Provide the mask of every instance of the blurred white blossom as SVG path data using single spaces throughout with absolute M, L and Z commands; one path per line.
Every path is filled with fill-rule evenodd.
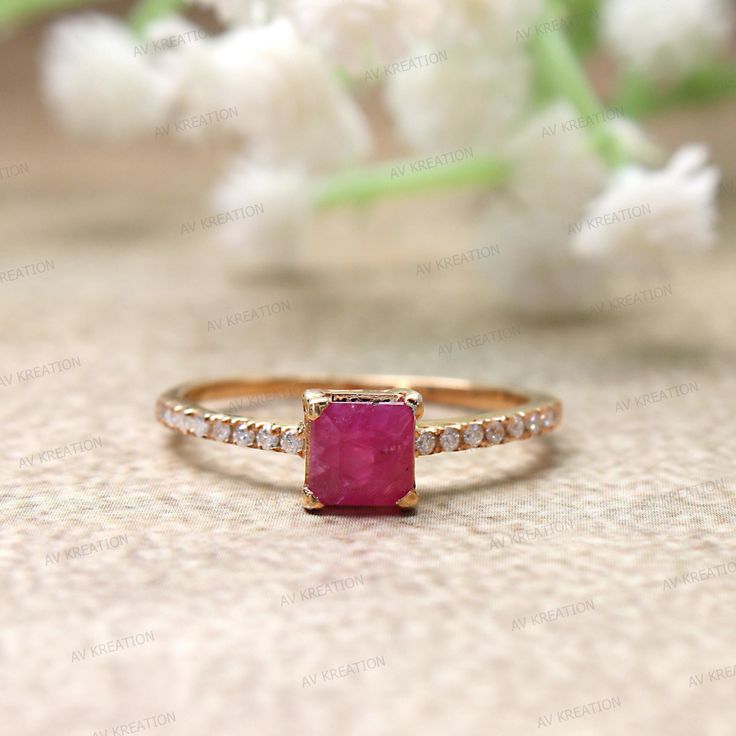
M 704 146 L 690 145 L 679 149 L 665 168 L 658 170 L 650 170 L 634 165 L 626 167 L 614 175 L 608 187 L 589 204 L 574 239 L 574 249 L 581 254 L 597 256 L 629 250 L 636 251 L 652 247 L 665 249 L 703 251 L 715 242 L 716 202 L 719 173 L 715 167 L 707 166 L 707 151 Z
M 278 164 L 285 162 L 302 163 L 314 169 L 326 169 L 358 159 L 366 154 L 370 147 L 369 129 L 362 113 L 356 103 L 338 84 L 318 52 L 298 38 L 289 22 L 283 19 L 269 25 L 231 30 L 206 43 L 200 43 L 186 59 L 186 68 L 180 80 L 182 115 L 199 115 L 233 107 L 238 111 L 224 125 L 201 128 L 202 132 L 228 130 L 247 137 L 252 157 Z
M 406 52 L 411 42 L 431 29 L 437 15 L 438 7 L 436 0 L 294 0 L 289 7 L 295 23 L 304 39 L 322 48 L 331 63 L 342 66 L 352 73 L 363 73 L 371 64 L 392 62 Z
M 487 44 L 452 45 L 440 49 L 446 52 L 447 59 L 426 67 L 390 77 L 386 90 L 388 106 L 401 134 L 415 149 L 433 153 L 445 152 L 455 147 L 471 146 L 477 149 L 500 151 L 513 129 L 520 121 L 528 106 L 531 85 L 530 62 L 521 45 L 515 42 L 512 35 L 503 39 L 489 40 Z M 428 46 L 417 48 L 416 53 L 429 53 L 435 49 Z
M 174 14 L 157 18 L 146 26 L 143 31 L 144 39 L 150 42 L 150 46 L 142 47 L 146 53 L 164 53 L 170 50 L 186 47 L 189 43 L 194 43 L 208 36 L 200 27 L 181 15 Z
M 311 212 L 311 181 L 303 168 L 296 166 L 273 167 L 256 164 L 244 157 L 237 159 L 213 194 L 213 203 L 218 213 L 239 212 L 246 207 L 246 213 L 233 216 L 234 221 L 221 225 L 222 240 L 228 245 L 238 250 L 249 263 L 256 265 L 275 265 L 284 268 L 292 267 L 301 254 L 306 230 Z
M 122 139 L 141 134 L 153 134 L 157 125 L 162 124 L 170 113 L 174 97 L 175 86 L 171 76 L 153 64 L 149 56 L 136 54 L 136 47 L 140 42 L 124 24 L 111 17 L 95 13 L 87 13 L 60 20 L 52 26 L 44 44 L 41 62 L 42 89 L 47 103 L 60 124 L 70 133 L 97 139 Z
M 732 32 L 734 16 L 733 4 L 727 0 L 669 0 L 665 2 L 650 0 L 606 0 L 601 17 L 603 35 L 616 53 L 626 62 L 640 70 L 662 79 L 678 79 L 717 56 Z
M 444 11 L 439 20 L 437 35 L 446 39 L 453 39 L 457 43 L 482 43 L 488 40 L 499 41 L 505 44 L 508 37 L 516 43 L 518 31 L 524 30 L 538 19 L 543 7 L 542 0 L 455 0 L 443 3 Z
M 642 127 L 632 119 L 624 117 L 620 117 L 607 122 L 607 128 L 616 140 L 625 159 L 654 166 L 662 164 L 666 161 L 666 155 L 658 145 L 650 138 Z
M 502 254 L 497 258 L 489 259 L 482 265 L 504 303 L 516 311 L 528 315 L 558 317 L 576 313 L 590 304 L 603 289 L 607 275 L 605 261 L 578 257 L 570 248 L 570 226 L 582 216 L 586 205 L 605 185 L 607 172 L 599 157 L 592 151 L 585 130 L 576 129 L 554 137 L 543 137 L 542 130 L 556 122 L 576 117 L 574 110 L 567 105 L 557 104 L 529 120 L 512 141 L 509 155 L 514 169 L 506 190 L 489 195 L 489 204 L 481 223 L 481 245 L 498 245 Z
M 386 93 L 388 107 L 403 138 L 416 149 L 435 153 L 455 147 L 471 146 L 476 149 L 500 152 L 529 111 L 532 82 L 532 62 L 525 45 L 518 42 L 517 32 L 537 18 L 541 7 L 541 0 L 459 0 L 443 4 L 431 41 L 425 40 L 413 49 L 416 56 L 440 54 L 441 60 L 425 67 L 389 77 Z

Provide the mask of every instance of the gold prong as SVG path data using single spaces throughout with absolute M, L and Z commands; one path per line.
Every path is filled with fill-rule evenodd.
M 412 509 L 416 507 L 419 501 L 419 497 L 415 489 L 413 489 L 404 496 L 396 502 L 396 506 L 402 509 Z
M 405 402 L 412 410 L 416 419 L 421 418 L 424 410 L 423 399 L 420 393 L 411 389 L 399 389 L 398 391 L 404 398 Z
M 329 404 L 329 398 L 323 391 L 316 389 L 308 389 L 304 391 L 303 400 L 305 419 L 312 421 L 317 419 Z
M 302 505 L 305 510 L 310 511 L 315 511 L 323 508 L 324 504 L 305 486 L 303 489 L 302 500 Z

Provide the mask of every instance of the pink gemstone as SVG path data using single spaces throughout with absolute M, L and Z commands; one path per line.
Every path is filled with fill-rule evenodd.
M 414 487 L 414 416 L 411 407 L 403 403 L 332 402 L 328 405 L 317 419 L 310 422 L 309 450 L 307 464 L 308 487 L 324 505 L 375 506 L 393 505 Z

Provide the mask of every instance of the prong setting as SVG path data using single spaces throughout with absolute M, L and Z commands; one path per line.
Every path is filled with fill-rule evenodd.
M 411 389 L 400 389 L 397 393 L 403 396 L 405 403 L 410 406 L 414 414 L 415 419 L 419 419 L 423 416 L 424 410 L 423 398 L 419 392 Z
M 330 403 L 330 399 L 325 392 L 317 389 L 306 389 L 303 395 L 303 402 L 305 419 L 312 421 L 317 419 Z
M 408 509 L 412 509 L 416 507 L 419 501 L 419 497 L 415 489 L 413 489 L 404 496 L 396 502 L 396 506 L 404 510 Z
M 307 486 L 304 486 L 302 494 L 302 506 L 307 511 L 315 511 L 324 508 L 324 506 L 314 494 Z

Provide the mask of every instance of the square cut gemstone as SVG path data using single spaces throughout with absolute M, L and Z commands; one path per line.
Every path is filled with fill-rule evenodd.
M 375 506 L 391 506 L 414 488 L 414 414 L 410 406 L 404 403 L 346 402 L 330 402 L 317 419 L 311 421 L 307 465 L 308 488 L 324 505 Z

